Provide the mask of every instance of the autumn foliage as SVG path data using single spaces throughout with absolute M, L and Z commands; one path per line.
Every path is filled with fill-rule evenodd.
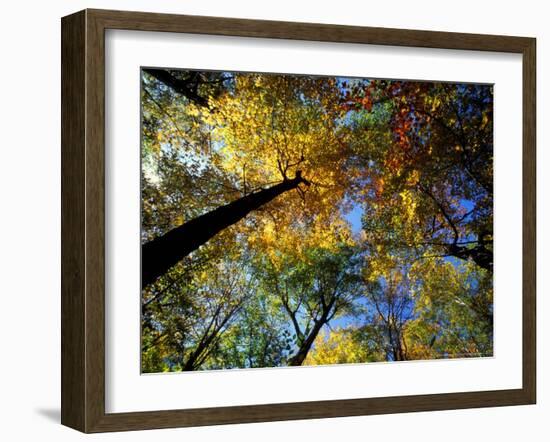
M 149 372 L 326 364 L 490 356 L 493 350 L 493 125 L 493 91 L 491 85 L 357 79 L 287 75 L 147 69 L 142 71 L 142 371 Z

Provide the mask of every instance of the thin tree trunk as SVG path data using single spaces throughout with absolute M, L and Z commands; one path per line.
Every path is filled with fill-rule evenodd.
M 258 209 L 286 191 L 297 188 L 302 183 L 309 184 L 301 175 L 301 171 L 297 171 L 294 179 L 286 179 L 276 185 L 245 196 L 191 220 L 142 245 L 142 288 L 154 282 L 185 257 L 198 248 L 224 229 L 236 223 L 245 217 L 252 211 Z
M 316 321 L 314 326 L 306 338 L 302 343 L 298 351 L 289 361 L 289 366 L 300 366 L 303 362 L 307 356 L 314 342 L 322 328 L 329 320 L 329 315 L 336 301 L 334 296 L 324 309 L 320 319 Z
M 241 300 L 238 305 L 230 310 L 219 324 L 216 324 L 213 330 L 211 330 L 212 326 L 216 323 L 221 310 L 221 306 L 218 306 L 214 315 L 202 338 L 183 366 L 181 371 L 191 371 L 195 370 L 204 362 L 204 358 L 210 350 L 209 347 L 212 345 L 216 338 L 220 336 L 224 331 L 223 329 L 239 309 L 242 304 L 243 300 Z
M 326 323 L 323 321 L 317 322 L 300 347 L 298 351 L 289 361 L 289 366 L 299 366 L 303 363 L 322 327 Z

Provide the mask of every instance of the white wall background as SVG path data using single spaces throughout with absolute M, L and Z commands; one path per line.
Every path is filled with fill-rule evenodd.
M 269 2 L 238 0 L 183 1 L 179 0 L 133 1 L 107 0 L 40 1 L 19 0 L 3 4 L 1 16 L 0 87 L 0 266 L 2 278 L 0 312 L 0 437 L 6 441 L 43 439 L 56 441 L 97 440 L 148 440 L 152 438 L 202 440 L 276 441 L 301 439 L 321 441 L 372 439 L 417 441 L 510 440 L 547 440 L 550 429 L 550 384 L 545 376 L 550 367 L 550 325 L 545 314 L 550 304 L 545 294 L 550 290 L 550 276 L 544 270 L 550 259 L 550 236 L 543 226 L 550 221 L 550 202 L 545 196 L 550 187 L 550 174 L 543 174 L 550 166 L 550 154 L 542 147 L 550 143 L 550 130 L 545 124 L 550 118 L 550 85 L 542 79 L 550 78 L 550 30 L 545 2 L 535 0 L 486 2 L 466 0 L 456 2 L 395 0 L 391 2 L 356 0 L 344 2 L 313 0 L 281 0 Z M 538 38 L 538 239 L 538 305 L 539 403 L 535 406 L 515 407 L 256 424 L 84 436 L 59 424 L 60 390 L 60 29 L 60 17 L 86 7 L 297 21 L 533 36 Z

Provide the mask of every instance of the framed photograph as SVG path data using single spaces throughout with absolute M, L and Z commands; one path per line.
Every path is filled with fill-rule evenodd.
M 97 432 L 530 404 L 536 403 L 535 242 L 535 39 L 531 38 L 96 10 L 87 10 L 62 18 L 62 423 L 84 432 Z

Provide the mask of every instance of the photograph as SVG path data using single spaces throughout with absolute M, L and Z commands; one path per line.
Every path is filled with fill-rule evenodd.
M 493 84 L 487 84 L 271 73 L 189 70 L 160 67 L 141 67 L 141 373 L 402 362 L 424 360 L 493 357 Z
M 2 158 L 2 308 L 1 441 L 110 442 L 149 442 L 153 439 L 231 442 L 353 441 L 460 442 L 474 435 L 474 441 L 542 441 L 549 432 L 550 384 L 540 374 L 550 369 L 550 327 L 545 322 L 550 284 L 550 236 L 545 229 L 550 220 L 550 130 L 550 88 L 543 83 L 550 73 L 550 27 L 543 1 L 463 3 L 444 8 L 437 0 L 338 3 L 320 0 L 224 1 L 24 0 L 4 3 L 2 27 Z

